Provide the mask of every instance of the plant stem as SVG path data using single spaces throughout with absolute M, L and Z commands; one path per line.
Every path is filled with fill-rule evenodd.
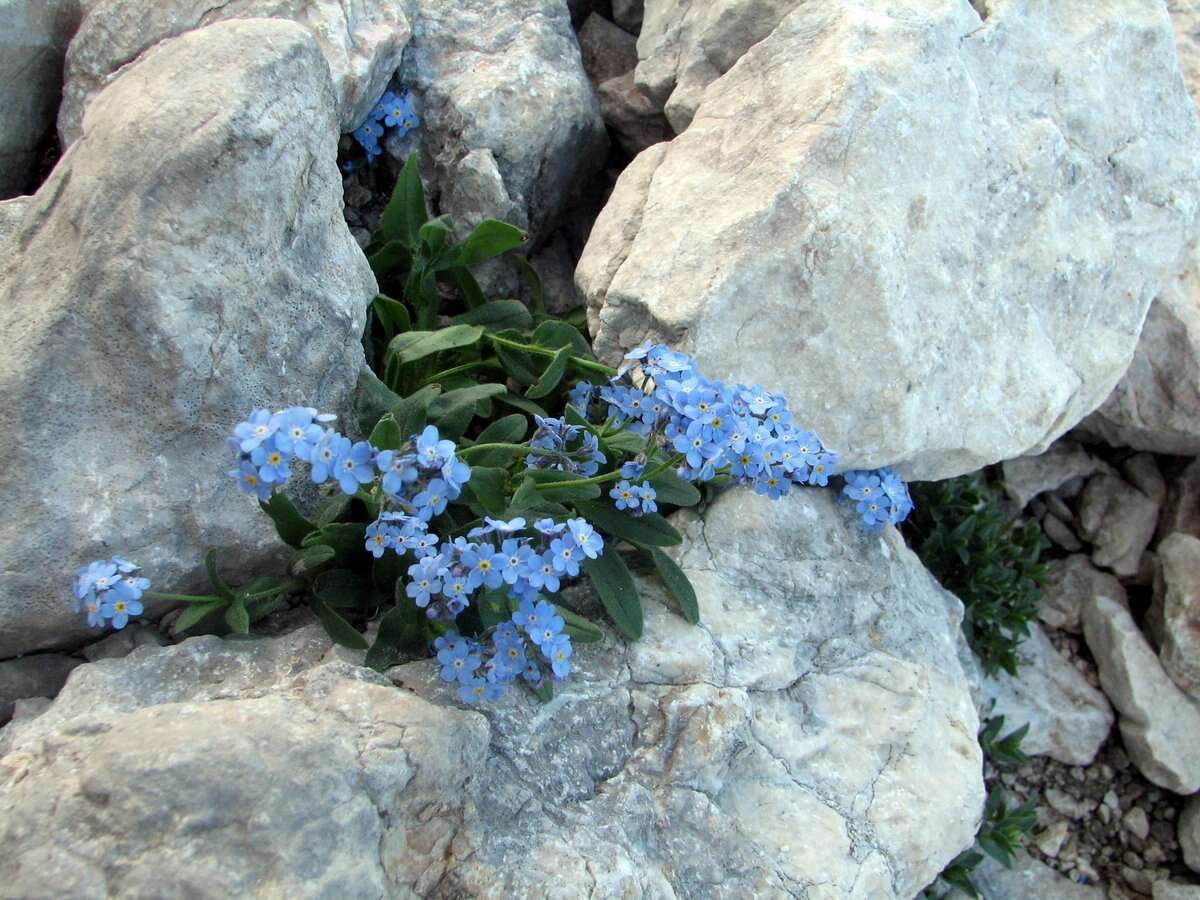
M 489 334 L 488 339 L 494 343 L 512 349 L 547 357 L 554 357 L 557 353 L 557 349 L 544 348 L 534 344 L 526 344 L 493 334 Z M 569 356 L 569 362 L 577 368 L 602 374 L 611 378 L 617 374 L 617 370 L 601 363 L 575 356 Z
M 477 444 L 470 447 L 459 449 L 456 452 L 459 457 L 466 456 L 476 451 L 487 450 L 507 450 L 514 453 L 521 452 L 521 453 L 536 452 L 539 448 L 532 448 L 525 444 L 519 444 L 499 442 L 500 443 L 493 443 Z
M 434 374 L 423 381 L 421 387 L 442 381 L 456 375 L 482 368 L 504 369 L 499 361 L 494 359 L 476 361 L 456 366 Z
M 156 591 L 146 590 L 142 595 L 151 599 L 174 601 L 193 602 L 210 602 L 223 599 L 214 595 L 192 595 L 168 593 Z

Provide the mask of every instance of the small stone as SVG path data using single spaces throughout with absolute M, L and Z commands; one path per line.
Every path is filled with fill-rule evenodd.
M 52 698 L 59 692 L 71 671 L 80 664 L 81 660 L 58 653 L 41 653 L 0 661 L 0 726 L 7 722 L 13 715 L 16 702 L 24 699 L 42 697 Z
M 1187 534 L 1177 533 L 1167 536 L 1157 547 L 1159 564 L 1154 583 L 1154 601 L 1145 621 L 1159 645 L 1159 658 L 1164 668 L 1176 684 L 1194 699 L 1200 700 L 1200 539 Z
M 1052 491 L 1074 478 L 1090 476 L 1097 473 L 1111 473 L 1112 469 L 1105 463 L 1088 453 L 1078 442 L 1067 439 L 1058 441 L 1043 453 L 1004 461 L 1002 465 L 1003 479 L 1006 492 L 1022 509 L 1043 492 Z
M 1096 802 L 1078 798 L 1059 789 L 1051 787 L 1044 790 L 1044 798 L 1051 808 L 1062 815 L 1075 820 L 1084 819 L 1096 806 Z
M 1153 885 L 1152 894 L 1152 900 L 1200 900 L 1200 886 L 1186 884 L 1164 880 L 1159 880 Z
M 1047 511 L 1067 523 L 1073 522 L 1075 518 L 1074 513 L 1058 492 L 1046 492 L 1039 497 L 1045 504 Z
M 1045 829 L 1035 837 L 1035 847 L 1048 857 L 1057 857 L 1069 835 L 1069 830 L 1067 822 L 1060 819 Z
M 1068 552 L 1073 553 L 1083 549 L 1083 544 L 1068 524 L 1057 516 L 1049 513 L 1042 521 L 1042 527 L 1048 538 Z
M 1091 603 L 1095 596 L 1107 596 L 1124 605 L 1128 603 L 1126 592 L 1117 579 L 1095 567 L 1085 554 L 1074 554 L 1065 558 L 1053 560 L 1048 564 L 1046 579 L 1040 591 L 1038 617 L 1048 625 L 1074 633 L 1081 631 L 1080 617 L 1082 609 Z
M 90 663 L 102 659 L 119 658 L 127 655 L 135 649 L 142 646 L 164 646 L 168 643 L 165 637 L 154 627 L 141 624 L 132 624 L 123 629 L 112 633 L 100 641 L 85 646 L 81 652 Z
M 1124 461 L 1121 466 L 1122 473 L 1131 484 L 1160 506 L 1167 500 L 1167 488 L 1166 483 L 1156 463 L 1153 455 L 1149 453 L 1137 453 Z
M 1142 870 L 1127 866 L 1122 868 L 1122 875 L 1130 888 L 1142 895 L 1149 896 L 1153 888 L 1154 881 L 1152 876 L 1148 873 Z
M 1122 823 L 1125 829 L 1143 841 L 1149 837 L 1150 831 L 1150 823 L 1145 811 L 1140 807 L 1134 807 L 1126 813 L 1122 819 Z
M 587 19 L 578 33 L 578 37 L 584 71 L 594 86 L 610 79 L 632 72 L 638 63 L 636 37 L 594 12 Z
M 1177 837 L 1182 853 L 1184 861 L 1193 872 L 1200 872 L 1200 797 L 1193 797 L 1188 801 L 1179 817 L 1177 829 Z
M 1168 535 L 1175 532 L 1187 533 L 1200 538 L 1200 458 L 1195 458 L 1168 486 L 1167 492 L 1168 496 L 1160 515 L 1158 529 L 1159 535 Z
M 1092 561 L 1098 566 L 1110 569 L 1119 575 L 1132 576 L 1138 573 L 1142 553 L 1147 549 L 1157 526 L 1159 506 L 1153 500 L 1121 479 L 1108 475 L 1092 477 L 1085 489 L 1080 502 L 1080 535 L 1094 545 Z

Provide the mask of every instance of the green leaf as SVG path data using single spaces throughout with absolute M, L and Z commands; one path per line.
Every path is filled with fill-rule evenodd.
M 250 622 L 248 613 L 243 599 L 239 597 L 230 604 L 225 614 L 226 622 L 234 633 L 245 635 L 250 633 Z
M 548 703 L 553 699 L 554 693 L 553 682 L 551 678 L 544 677 L 535 685 L 529 685 L 530 689 L 534 694 L 543 704 Z
M 591 360 L 592 354 L 590 345 L 586 338 L 576 328 L 561 320 L 551 319 L 540 323 L 533 333 L 533 342 L 542 347 L 550 349 L 559 349 L 563 347 L 571 347 L 571 355 Z
M 411 249 L 400 241 L 388 241 L 369 256 L 368 262 L 380 283 L 389 282 L 394 278 L 401 278 L 411 270 L 413 261 Z
M 453 318 L 455 324 L 482 325 L 488 332 L 493 332 L 511 329 L 524 330 L 532 327 L 532 317 L 525 305 L 518 300 L 504 299 L 490 301 Z
M 360 572 L 346 569 L 335 569 L 321 573 L 313 583 L 312 592 L 315 597 L 332 607 L 359 608 L 368 608 L 374 605 L 370 579 Z
M 526 391 L 526 397 L 533 399 L 539 399 L 548 395 L 557 388 L 565 373 L 571 353 L 571 347 L 564 346 L 558 350 L 535 384 Z
M 293 547 L 300 547 L 305 536 L 315 530 L 316 526 L 301 515 L 289 499 L 281 492 L 275 492 L 267 503 L 260 502 L 261 509 L 271 518 L 280 537 L 284 542 Z
M 313 607 L 331 639 L 338 644 L 356 650 L 365 650 L 368 646 L 367 641 L 358 631 L 328 605 L 318 600 L 313 600 Z
M 385 342 L 390 341 L 396 334 L 411 331 L 411 319 L 407 308 L 402 302 L 382 294 L 377 294 L 372 303 L 372 307 L 376 316 L 384 330 Z
M 582 616 L 555 603 L 555 609 L 557 613 L 564 621 L 564 630 L 575 642 L 584 643 L 598 642 L 604 638 L 604 632 L 600 627 Z
M 364 546 L 366 523 L 358 522 L 356 523 L 335 523 L 323 527 L 306 538 L 307 546 L 326 544 L 334 549 L 338 560 L 347 564 L 357 560 L 366 553 Z
M 541 491 L 537 490 L 536 483 L 527 471 L 515 494 L 506 513 L 510 517 L 514 511 L 536 511 L 555 515 L 566 512 L 565 506 L 547 498 Z
M 173 627 L 176 632 L 184 632 L 194 627 L 202 621 L 225 607 L 228 601 L 221 600 L 189 605 L 175 621 Z
M 396 664 L 403 654 L 413 652 L 422 642 L 420 623 L 414 618 L 413 611 L 421 612 L 412 603 L 395 606 L 382 616 L 375 641 L 371 646 L 364 661 L 365 666 L 381 673 Z
M 420 227 L 428 220 L 423 187 L 419 173 L 417 156 L 414 152 L 408 158 L 381 218 L 381 229 L 387 238 L 401 241 L 415 249 L 418 243 Z
M 606 610 L 619 630 L 633 641 L 640 638 L 643 631 L 643 612 L 637 590 L 629 571 L 624 562 L 614 548 L 608 548 L 599 558 L 583 560 L 582 568 L 591 580 Z
M 477 603 L 477 610 L 482 624 L 485 629 L 494 627 L 510 619 L 510 608 L 506 598 L 507 591 L 503 589 L 491 589 L 483 592 L 479 597 Z
M 502 364 L 507 375 L 523 386 L 532 385 L 537 379 L 536 367 L 530 354 L 504 346 L 496 342 L 492 342 L 494 351 Z M 509 339 L 521 341 L 523 337 L 519 332 L 509 329 L 497 335 Z
M 381 451 L 390 450 L 396 450 L 405 442 L 394 414 L 388 413 L 381 418 L 371 433 L 369 440 L 372 446 Z
M 230 601 L 234 599 L 234 593 L 221 578 L 217 568 L 217 552 L 215 548 L 208 551 L 205 557 L 205 565 L 210 583 L 215 593 L 224 600 Z
M 406 440 L 420 433 L 426 426 L 428 419 L 428 409 L 433 400 L 441 394 L 441 387 L 437 385 L 429 385 L 401 400 L 393 407 L 392 412 L 402 436 Z
M 650 558 L 669 592 L 676 601 L 684 619 L 692 625 L 699 624 L 700 616 L 697 598 L 694 588 L 687 576 L 674 560 L 657 548 L 651 547 L 641 547 L 642 551 Z
M 324 501 L 319 508 L 315 521 L 316 527 L 323 527 L 333 523 L 348 510 L 352 499 L 340 492 Z
M 622 430 L 605 436 L 602 441 L 608 448 L 623 453 L 639 453 L 643 451 L 647 443 L 646 438 L 631 431 Z
M 311 576 L 335 558 L 336 552 L 333 547 L 323 544 L 314 544 L 300 550 L 294 555 L 289 563 L 288 569 L 290 573 L 296 576 Z
M 485 219 L 475 228 L 459 246 L 453 260 L 453 264 L 467 268 L 520 246 L 526 239 L 526 235 L 513 226 L 493 219 Z
M 375 592 L 387 600 L 395 599 L 398 581 L 403 579 L 412 560 L 397 553 L 389 552 L 378 558 L 374 559 L 371 565 L 371 581 Z
M 446 272 L 445 276 L 459 290 L 468 309 L 473 310 L 480 308 L 487 302 L 482 290 L 474 276 L 467 269 L 460 267 L 455 267 Z
M 675 472 L 668 470 L 655 476 L 650 482 L 656 493 L 656 501 L 682 507 L 694 506 L 701 501 L 701 495 L 699 491 L 694 485 L 678 476 Z
M 558 502 L 568 502 L 576 500 L 590 500 L 598 498 L 601 493 L 601 486 L 594 483 L 576 484 L 575 482 L 587 481 L 584 475 L 556 470 L 545 470 L 531 469 L 526 471 L 525 475 L 541 487 L 539 492 L 548 499 Z
M 507 506 L 506 486 L 507 487 L 508 474 L 507 469 L 476 466 L 472 466 L 470 479 L 466 485 L 482 507 L 491 516 L 502 516 Z
M 545 314 L 544 289 L 542 279 L 534 266 L 523 256 L 517 255 L 512 258 L 522 282 L 529 294 L 530 300 L 530 308 L 534 314 Z
M 528 429 L 528 421 L 523 414 L 509 414 L 487 425 L 475 440 L 475 444 L 502 443 L 519 443 L 523 441 Z M 492 450 L 470 455 L 473 464 L 478 466 L 507 468 L 514 456 L 509 450 Z
M 371 369 L 364 365 L 360 371 L 355 390 L 353 407 L 356 421 L 360 430 L 367 431 L 377 422 L 380 417 L 400 402 L 401 398 L 377 377 Z
M 436 331 L 412 331 L 398 335 L 389 343 L 388 352 L 396 357 L 401 364 L 411 363 L 439 352 L 456 349 L 476 344 L 484 332 L 482 326 L 468 325 L 452 325 Z
M 616 510 L 611 504 L 594 501 L 577 501 L 575 505 L 579 513 L 601 531 L 636 544 L 659 547 L 676 545 L 682 543 L 682 535 L 662 517 L 656 513 L 635 517 L 625 512 Z
M 428 250 L 427 255 L 431 258 L 437 256 L 446 244 L 452 230 L 447 216 L 443 215 L 425 222 L 418 230 L 419 238 Z
M 287 607 L 289 603 L 278 595 L 246 601 L 246 609 L 251 625 L 260 621 L 272 613 Z
M 438 397 L 429 407 L 429 419 L 437 424 L 443 437 L 455 438 L 461 434 L 476 414 L 487 414 L 489 410 L 480 410 L 479 405 L 498 395 L 507 392 L 503 384 L 482 384 L 447 392 Z

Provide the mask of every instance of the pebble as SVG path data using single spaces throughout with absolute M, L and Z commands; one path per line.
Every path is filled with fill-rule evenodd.
M 1035 846 L 1043 853 L 1052 858 L 1058 856 L 1069 836 L 1069 829 L 1066 821 L 1059 820 L 1043 830 L 1036 838 Z

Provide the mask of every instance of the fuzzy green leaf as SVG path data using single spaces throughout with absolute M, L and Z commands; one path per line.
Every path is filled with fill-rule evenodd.
M 508 471 L 502 468 L 472 466 L 470 479 L 466 486 L 474 496 L 484 510 L 491 516 L 502 516 L 507 506 L 506 490 L 508 477 Z
M 650 558 L 669 592 L 677 603 L 684 620 L 694 625 L 699 623 L 700 615 L 696 593 L 686 574 L 670 557 L 657 548 L 643 546 L 642 551 Z
M 599 558 L 583 560 L 582 568 L 591 580 L 603 605 L 616 626 L 628 638 L 635 640 L 641 637 L 643 630 L 643 611 L 635 584 L 629 571 L 624 562 L 614 548 L 607 548 Z
M 556 353 L 535 384 L 527 390 L 525 396 L 531 399 L 539 399 L 548 395 L 556 389 L 564 376 L 569 360 L 571 352 L 571 347 L 562 347 Z
M 334 559 L 336 552 L 333 547 L 323 544 L 313 544 L 298 551 L 292 558 L 288 567 L 290 573 L 299 577 L 310 577 L 319 571 Z
M 203 603 L 190 604 L 175 621 L 173 627 L 175 632 L 185 632 L 225 607 L 228 601 L 220 600 Z
M 369 440 L 372 446 L 381 451 L 398 449 L 404 441 L 400 428 L 393 414 L 389 413 L 381 418 L 371 433 Z
M 480 326 L 470 325 L 452 325 L 436 331 L 412 331 L 397 335 L 388 345 L 388 353 L 393 354 L 402 365 L 412 363 L 437 353 L 473 345 L 478 342 L 485 330 Z
M 234 633 L 244 635 L 250 634 L 250 622 L 244 599 L 238 597 L 230 604 L 225 614 L 226 622 Z
M 519 246 L 526 240 L 526 235 L 514 226 L 492 219 L 485 219 L 475 228 L 459 246 L 453 260 L 454 265 L 468 268 L 486 260 L 493 258 Z
M 290 546 L 297 548 L 301 546 L 304 538 L 317 527 L 301 515 L 292 502 L 281 492 L 275 492 L 267 503 L 260 502 L 260 507 L 271 519 L 281 539 Z
M 314 600 L 312 605 L 319 618 L 330 637 L 337 644 L 356 650 L 365 650 L 368 646 L 366 638 L 328 605 L 320 600 Z
M 419 173 L 417 153 L 413 153 L 408 158 L 381 218 L 381 229 L 387 238 L 401 241 L 415 249 L 418 243 L 420 228 L 428 219 L 423 186 Z
M 659 547 L 676 545 L 682 543 L 682 537 L 670 523 L 656 513 L 635 517 L 626 512 L 616 510 L 614 505 L 600 501 L 578 501 L 574 504 L 582 516 L 603 532 L 637 544 Z
M 488 302 L 455 317 L 453 321 L 456 324 L 479 325 L 491 332 L 513 329 L 524 330 L 532 326 L 532 317 L 525 305 L 518 300 L 504 299 Z
M 211 585 L 215 594 L 225 600 L 230 601 L 234 599 L 234 595 L 232 591 L 219 575 L 217 564 L 217 550 L 213 548 L 206 553 L 205 560 L 206 571 Z
M 675 473 L 668 470 L 657 475 L 649 482 L 656 492 L 656 501 L 682 507 L 689 507 L 698 504 L 701 499 L 701 494 L 693 484 L 681 478 Z

